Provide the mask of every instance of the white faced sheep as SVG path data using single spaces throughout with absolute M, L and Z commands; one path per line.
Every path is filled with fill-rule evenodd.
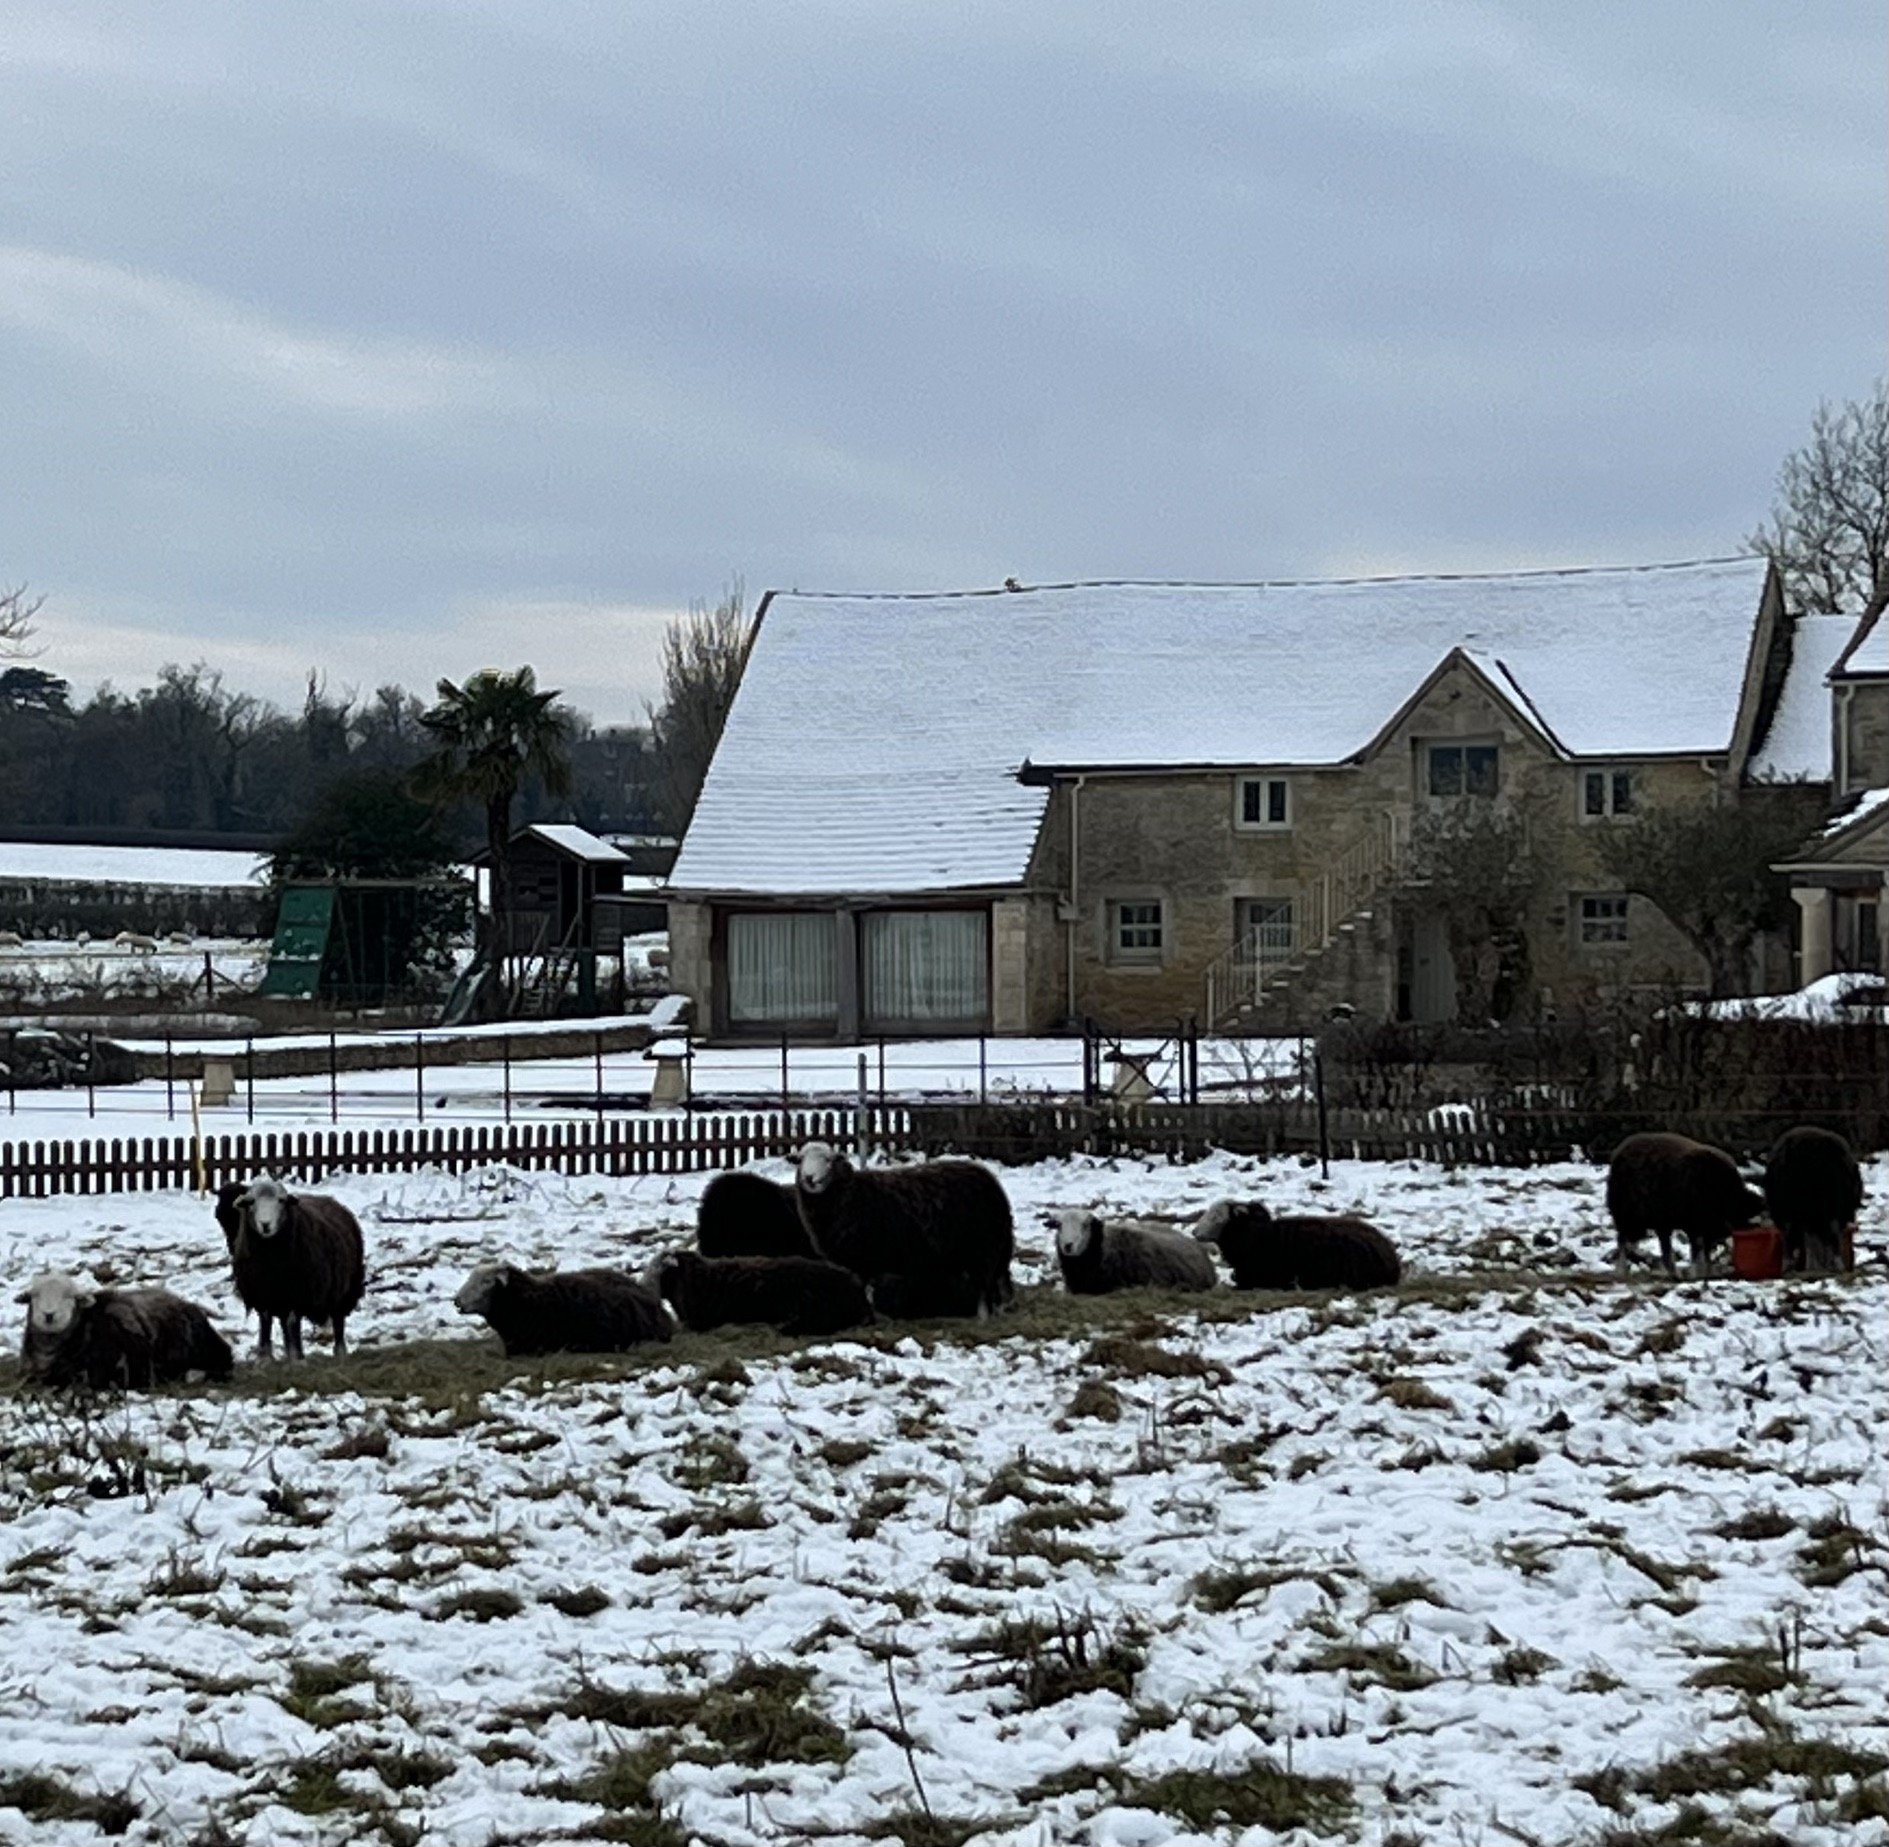
M 1145 1287 L 1198 1292 L 1216 1287 L 1219 1278 L 1212 1255 L 1196 1241 L 1169 1229 L 1120 1221 L 1104 1221 L 1096 1211 L 1069 1207 L 1060 1216 L 1056 1247 L 1065 1286 L 1073 1294 L 1100 1294 Z
M 336 1356 L 346 1354 L 345 1322 L 365 1293 L 364 1245 L 354 1213 L 338 1201 L 325 1195 L 295 1193 L 266 1175 L 250 1184 L 235 1202 L 237 1222 L 230 1251 L 236 1294 L 260 1318 L 258 1357 L 270 1358 L 272 1321 L 281 1320 L 285 1357 L 303 1358 L 302 1319 L 332 1324 Z
M 1763 1190 L 1768 1213 L 1782 1234 L 1786 1272 L 1831 1272 L 1841 1267 L 1843 1230 L 1857 1218 L 1863 1195 L 1861 1172 L 1846 1139 L 1828 1130 L 1808 1125 L 1787 1130 L 1772 1149 L 1765 1168 Z
M 747 1170 L 717 1174 L 704 1190 L 698 1210 L 696 1243 L 702 1254 L 714 1258 L 813 1256 L 813 1251 L 800 1216 L 795 1190 Z
M 24 941 L 20 933 L 12 930 L 0 930 L 0 947 L 15 948 L 20 948 L 24 946 Z
M 1014 1247 L 1012 1213 L 1002 1186 L 988 1170 L 970 1161 L 944 1160 L 885 1170 L 862 1171 L 823 1142 L 806 1145 L 797 1165 L 796 1186 L 803 1223 L 817 1254 L 846 1268 L 866 1284 L 878 1311 L 891 1316 L 986 1315 L 1009 1303 L 1014 1292 L 1009 1270 Z
M 1272 1215 L 1262 1202 L 1221 1201 L 1212 1206 L 1195 1227 L 1193 1237 L 1203 1244 L 1216 1245 L 1230 1264 L 1236 1288 L 1265 1290 L 1365 1289 L 1395 1285 L 1402 1277 L 1402 1262 L 1393 1244 L 1377 1227 L 1353 1215 Z
M 671 1338 L 671 1323 L 660 1299 L 650 1288 L 622 1272 L 604 1268 L 534 1273 L 504 1263 L 483 1263 L 475 1267 L 454 1298 L 462 1313 L 479 1316 L 498 1334 L 507 1357 L 573 1352 L 613 1352 Z
M 1734 1228 L 1751 1224 L 1764 1210 L 1764 1200 L 1748 1186 L 1733 1158 L 1722 1150 L 1671 1132 L 1643 1132 L 1626 1137 L 1612 1154 L 1606 1185 L 1606 1203 L 1616 1232 L 1616 1267 L 1624 1268 L 1647 1233 L 1657 1234 L 1663 1266 L 1674 1273 L 1673 1233 L 1685 1233 L 1694 1272 L 1702 1275 L 1713 1250 L 1728 1240 Z
M 95 1289 L 61 1273 L 48 1273 L 36 1279 L 17 1300 L 28 1307 L 28 1324 L 22 1352 L 28 1377 L 50 1387 L 86 1386 L 96 1390 L 148 1387 L 185 1380 L 194 1373 L 220 1382 L 232 1377 L 232 1351 L 201 1307 L 162 1289 Z
M 706 1257 L 690 1250 L 666 1255 L 655 1268 L 655 1286 L 683 1324 L 696 1332 L 727 1325 L 767 1325 L 789 1336 L 835 1333 L 871 1321 L 873 1312 L 864 1286 L 850 1270 L 812 1257 Z

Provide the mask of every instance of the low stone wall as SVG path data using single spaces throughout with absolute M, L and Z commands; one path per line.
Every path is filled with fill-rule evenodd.
M 252 939 L 262 934 L 266 897 L 260 888 L 241 886 L 189 886 L 11 877 L 0 878 L 0 926 L 28 938 L 73 938 L 83 932 L 102 940 L 125 930 L 161 937 L 175 930 L 187 930 L 198 936 Z

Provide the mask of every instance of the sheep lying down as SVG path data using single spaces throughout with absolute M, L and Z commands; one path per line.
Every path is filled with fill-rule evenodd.
M 146 1388 L 200 1377 L 223 1382 L 233 1373 L 233 1353 L 201 1307 L 161 1288 L 103 1289 L 82 1282 L 63 1272 L 42 1273 L 16 1300 L 29 1310 L 21 1357 L 29 1380 L 50 1387 L 85 1386 L 95 1390 Z

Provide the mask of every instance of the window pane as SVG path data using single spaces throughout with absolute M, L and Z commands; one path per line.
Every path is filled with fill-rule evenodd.
M 1241 818 L 1245 824 L 1258 824 L 1262 819 L 1262 784 L 1253 778 L 1241 783 Z
M 870 1022 L 982 1022 L 987 1010 L 987 921 L 980 911 L 870 913 L 862 918 L 864 1010 Z
M 1434 797 L 1447 797 L 1463 793 L 1463 753 L 1460 747 L 1432 746 L 1429 753 L 1429 792 Z
M 1464 749 L 1464 780 L 1467 793 L 1477 796 L 1493 796 L 1497 791 L 1498 752 L 1496 746 L 1469 746 Z
M 1246 949 L 1253 954 L 1264 956 L 1290 952 L 1295 945 L 1293 900 L 1289 897 L 1241 900 L 1241 933 Z
M 1633 811 L 1633 795 L 1631 773 L 1624 770 L 1616 770 L 1612 777 L 1612 811 L 1617 814 L 1627 814 Z
M 1159 901 L 1128 901 L 1115 906 L 1115 944 L 1119 953 L 1147 955 L 1158 953 L 1162 945 L 1161 906 Z
M 830 1021 L 837 1019 L 836 925 L 831 913 L 740 914 L 730 916 L 726 927 L 730 1023 L 793 1023 Z
M 1288 818 L 1288 786 L 1284 779 L 1270 781 L 1266 786 L 1267 794 L 1267 819 L 1269 823 L 1284 826 Z
M 1606 779 L 1603 772 L 1589 771 L 1583 775 L 1583 813 L 1589 817 L 1600 817 L 1606 813 Z

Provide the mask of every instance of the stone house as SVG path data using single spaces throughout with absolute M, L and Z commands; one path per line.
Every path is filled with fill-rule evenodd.
M 1589 989 L 1703 979 L 1696 954 L 1653 907 L 1610 886 L 1594 843 L 1653 804 L 1730 798 L 1751 779 L 1830 775 L 1827 638 L 1801 644 L 1763 559 L 1739 558 L 1667 566 L 1285 584 L 1078 584 L 924 597 L 769 594 L 759 611 L 742 682 L 669 885 L 672 969 L 703 1030 L 720 1035 L 1041 1032 L 1089 1017 L 1114 1030 L 1160 1031 L 1191 1015 L 1205 1028 L 1285 1029 L 1345 1004 L 1370 1017 L 1445 1020 L 1490 992 L 1490 968 L 1466 966 L 1459 886 L 1472 847 L 1513 886 L 1507 962 L 1526 976 L 1504 1009 L 1529 1016 Z

